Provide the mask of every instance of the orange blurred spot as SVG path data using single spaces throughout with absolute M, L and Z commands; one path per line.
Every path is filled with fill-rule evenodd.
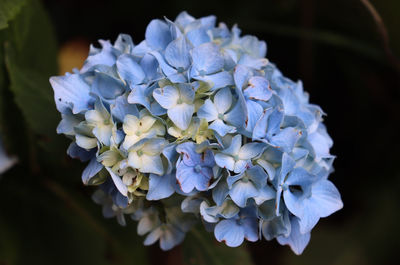
M 88 55 L 89 51 L 89 47 L 90 43 L 86 40 L 81 38 L 76 38 L 78 39 L 73 39 L 64 43 L 61 47 L 59 51 L 58 57 L 59 69 L 59 75 L 63 75 L 67 72 L 71 72 L 74 67 L 80 69 Z

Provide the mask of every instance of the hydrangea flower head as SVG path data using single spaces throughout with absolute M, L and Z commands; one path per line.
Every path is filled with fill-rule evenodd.
M 320 218 L 326 217 L 343 207 L 338 189 L 328 180 L 334 158 L 329 151 L 333 143 L 323 123 L 323 111 L 316 105 L 309 103 L 308 94 L 304 92 L 301 81 L 295 82 L 283 76 L 276 66 L 266 58 L 267 44 L 250 35 L 242 36 L 237 25 L 230 29 L 223 23 L 217 25 L 214 15 L 197 19 L 182 11 L 175 20 L 152 20 L 146 30 L 144 41 L 134 44 L 130 35 L 121 34 L 115 42 L 100 40 L 100 47 L 91 46 L 89 55 L 82 68 L 62 76 L 51 77 L 56 105 L 62 119 L 56 131 L 73 139 L 67 154 L 88 164 L 82 174 L 83 184 L 100 186 L 94 197 L 95 202 L 102 205 L 104 217 L 116 217 L 120 225 L 125 225 L 125 214 L 138 221 L 138 233 L 146 236 L 144 244 L 149 245 L 159 241 L 161 249 L 168 250 L 182 242 L 186 234 L 200 218 L 212 230 L 217 240 L 231 247 L 239 246 L 245 241 L 270 240 L 276 238 L 281 245 L 289 245 L 296 254 L 302 253 L 310 239 L 310 233 Z

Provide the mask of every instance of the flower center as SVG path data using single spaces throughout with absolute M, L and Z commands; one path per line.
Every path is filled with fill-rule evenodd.
M 246 175 L 242 178 L 242 182 L 243 182 L 247 183 L 249 180 L 248 176 Z
M 143 155 L 143 151 L 141 150 L 139 150 L 138 149 L 137 154 L 139 157 Z
M 178 67 L 177 69 L 178 73 L 183 73 L 184 72 L 184 68 L 182 67 Z
M 177 101 L 177 104 L 182 104 L 183 102 L 181 98 L 180 97 Z
M 286 183 L 282 183 L 284 184 L 281 184 L 282 190 L 285 191 L 288 189 L 288 185 Z
M 196 173 L 200 173 L 202 168 L 201 165 L 196 165 L 194 168 L 194 169 Z
M 141 132 L 140 131 L 136 131 L 135 135 L 136 134 L 138 136 L 142 135 L 141 134 Z
M 222 120 L 224 119 L 224 114 L 218 114 L 218 118 Z
M 206 73 L 204 70 L 200 70 L 199 73 L 202 77 L 203 76 L 207 74 Z
M 238 161 L 239 160 L 239 156 L 238 155 L 234 155 L 233 157 L 235 161 Z
M 104 125 L 109 125 L 110 124 L 110 120 L 108 119 L 107 119 L 103 121 Z

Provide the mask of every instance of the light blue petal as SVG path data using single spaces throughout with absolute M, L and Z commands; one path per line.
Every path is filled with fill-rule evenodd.
M 172 108 L 176 105 L 179 98 L 179 92 L 177 88 L 169 85 L 162 88 L 158 88 L 153 91 L 153 96 L 154 98 L 163 108 L 168 109 Z
M 164 22 L 158 19 L 153 19 L 146 28 L 145 37 L 147 43 L 152 49 L 157 50 L 162 50 L 166 48 L 168 44 L 172 41 L 172 37 L 168 25 Z
M 184 103 L 175 106 L 167 110 L 168 116 L 176 126 L 182 130 L 186 130 L 188 128 L 191 121 L 192 116 L 194 112 L 194 105 L 191 105 Z
M 258 240 L 259 238 L 258 226 L 258 222 L 257 218 L 244 218 L 242 221 L 242 225 L 244 232 L 245 239 L 249 241 L 254 242 Z
M 116 63 L 118 73 L 122 79 L 129 83 L 130 84 L 141 84 L 144 80 L 146 76 L 145 73 L 139 64 L 138 64 L 133 56 L 129 54 L 124 54 L 120 56 L 119 56 Z
M 72 110 L 73 115 L 89 109 L 91 104 L 94 102 L 94 99 L 89 95 L 90 89 L 89 85 L 85 82 L 81 76 L 77 74 L 69 74 L 71 75 L 51 77 L 50 82 L 53 88 L 54 92 L 54 97 L 58 111 L 62 113 L 67 114 Z
M 248 114 L 247 119 L 246 130 L 252 133 L 253 133 L 254 128 L 257 123 L 263 114 L 263 108 L 260 104 L 256 102 L 251 100 L 247 100 L 246 102 L 247 108 L 247 112 Z
M 151 174 L 149 176 L 149 189 L 147 194 L 146 197 L 147 200 L 158 200 L 162 199 L 167 198 L 173 194 L 175 190 L 175 184 L 174 186 L 175 178 L 175 172 L 173 172 L 173 173 L 162 176 Z
M 176 152 L 177 152 L 182 155 L 182 161 L 188 166 L 193 167 L 201 163 L 201 158 L 200 154 L 196 152 L 196 147 L 194 143 L 192 142 L 186 142 L 181 144 L 176 147 Z
M 105 99 L 114 99 L 120 96 L 124 93 L 126 88 L 122 81 L 114 78 L 104 73 L 99 72 L 95 72 L 95 78 L 92 86 L 93 92 Z
M 258 189 L 260 189 L 266 185 L 267 180 L 268 176 L 265 172 L 260 166 L 256 165 L 247 170 L 246 173 L 247 175 L 257 188 Z
M 282 245 L 289 245 L 292 250 L 295 254 L 300 255 L 308 244 L 310 240 L 310 233 L 302 234 L 301 233 L 299 227 L 299 222 L 297 218 L 292 216 L 291 221 L 291 232 L 289 236 L 287 237 L 280 236 L 277 238 L 278 242 Z
M 218 205 L 222 205 L 226 198 L 229 193 L 229 189 L 227 184 L 226 181 L 219 181 L 215 188 L 212 189 L 212 195 L 214 202 Z
M 274 199 L 276 196 L 276 192 L 271 186 L 267 185 L 266 185 L 261 189 L 259 190 L 259 194 L 254 199 L 257 205 L 260 205 L 267 201 Z
M 238 153 L 239 159 L 248 160 L 246 159 L 251 159 L 259 155 L 266 147 L 267 146 L 263 143 L 253 142 L 254 143 L 249 143 L 242 146 L 239 151 Z
M 238 100 L 232 110 L 227 113 L 225 117 L 225 121 L 233 125 L 238 128 L 241 128 L 245 126 L 245 122 L 247 117 L 247 110 L 246 103 L 241 92 L 237 90 Z
M 140 65 L 146 76 L 147 81 L 148 80 L 152 80 L 157 79 L 159 75 L 158 71 L 158 67 L 159 65 L 157 59 L 152 55 L 147 53 L 147 54 L 144 55 L 140 62 Z
M 290 127 L 286 128 L 285 128 L 275 135 L 270 138 L 270 143 L 275 146 L 281 149 L 282 151 L 290 153 L 293 149 L 298 140 L 300 139 L 301 135 L 301 131 L 295 128 Z
M 227 154 L 233 156 L 234 156 L 238 155 L 242 144 L 242 136 L 239 134 L 233 137 L 229 146 L 229 147 L 223 150 L 222 153 Z
M 117 98 L 111 108 L 111 113 L 112 115 L 117 121 L 122 122 L 124 121 L 126 115 L 130 114 L 131 115 L 135 115 L 133 116 L 139 117 L 139 112 L 136 105 L 128 103 L 127 99 L 128 98 L 124 95 Z
M 214 234 L 216 238 L 219 242 L 223 242 L 228 246 L 233 247 L 237 247 L 241 245 L 243 243 L 244 239 L 244 232 L 243 228 L 239 225 L 237 224 L 236 220 L 232 219 L 228 219 L 230 220 L 223 220 L 219 222 L 216 226 L 214 230 Z
M 279 236 L 285 237 L 290 235 L 291 227 L 289 216 L 287 213 L 280 216 L 273 217 L 273 218 L 262 222 L 262 233 L 265 239 L 267 240 L 271 240 Z M 275 208 L 273 208 L 273 212 L 275 212 Z
M 259 70 L 266 66 L 268 63 L 268 59 L 264 58 L 255 58 L 249 55 L 245 54 L 243 55 L 242 55 L 238 63 L 238 64 L 243 65 L 247 67 L 252 68 Z
M 193 46 L 193 47 L 197 47 L 200 45 L 207 43 L 211 41 L 209 36 L 204 28 L 197 28 L 199 29 L 194 29 L 190 31 L 186 34 L 186 36 L 190 42 Z
M 224 65 L 224 59 L 222 55 L 219 51 L 219 47 L 215 44 L 211 43 L 206 43 L 196 47 L 192 51 L 193 67 L 202 75 L 206 75 L 210 74 L 215 73 L 222 69 Z
M 220 136 L 224 136 L 228 133 L 232 133 L 236 132 L 236 128 L 232 126 L 226 125 L 222 120 L 218 119 L 214 121 L 209 125 L 209 129 L 213 130 L 219 134 Z
M 179 37 L 181 38 L 176 39 L 170 43 L 167 47 L 165 51 L 165 58 L 169 64 L 178 70 L 178 71 L 182 71 L 187 69 L 190 65 L 191 64 L 190 59 L 189 48 L 184 37 Z
M 230 88 L 223 88 L 217 92 L 214 98 L 214 104 L 219 114 L 225 114 L 230 108 L 232 104 L 232 94 L 230 90 Z
M 235 203 L 240 207 L 246 207 L 247 201 L 250 198 L 257 196 L 259 192 L 252 182 L 248 181 L 247 182 L 241 181 L 237 181 L 237 182 L 233 184 L 232 188 L 229 193 L 230 196 Z
M 170 225 L 163 233 L 160 239 L 160 248 L 165 251 L 169 250 L 178 245 L 184 240 L 185 235 L 186 234 L 174 226 Z
M 217 73 L 209 75 L 201 76 L 195 76 L 194 79 L 206 82 L 211 86 L 210 91 L 216 91 L 217 89 L 233 85 L 233 80 L 232 76 L 229 72 L 225 71 L 222 71 Z
M 134 45 L 131 36 L 127 34 L 119 34 L 114 44 L 114 47 L 123 53 L 131 53 L 134 47 Z
M 216 120 L 218 118 L 218 114 L 217 110 L 215 106 L 210 99 L 207 99 L 197 112 L 197 116 L 201 119 L 203 118 L 207 120 L 208 122 Z
M 215 160 L 217 165 L 222 168 L 225 168 L 231 171 L 235 170 L 234 169 L 235 161 L 232 156 L 221 153 L 217 153 L 215 156 Z
M 244 88 L 248 83 L 249 78 L 250 80 L 251 74 L 251 73 L 247 67 L 240 65 L 236 65 L 233 76 L 234 78 L 235 84 L 240 90 Z
M 93 70 L 93 68 L 97 65 L 103 65 L 110 66 L 114 65 L 115 62 L 117 57 L 120 53 L 120 51 L 119 51 L 113 47 L 109 41 L 99 40 L 99 44 L 100 43 L 102 47 L 100 51 L 94 54 L 90 54 L 80 71 L 80 73 L 85 73 L 85 72 Z
M 243 92 L 245 97 L 252 100 L 260 100 L 267 101 L 271 98 L 272 94 L 272 91 L 269 85 L 269 84 L 268 80 L 262 77 L 258 76 L 255 76 L 249 79 L 249 85 Z
M 317 210 L 320 217 L 326 217 L 339 210 L 343 207 L 343 203 L 341 199 L 340 194 L 336 187 L 333 184 L 333 183 L 327 180 L 322 180 L 315 183 L 312 187 L 312 197 L 309 199 L 313 201 L 314 207 Z
M 67 153 L 70 157 L 80 159 L 81 162 L 85 162 L 91 159 L 96 153 L 96 149 L 92 149 L 88 151 L 86 149 L 82 148 L 75 143 L 77 142 L 72 142 L 68 148 L 67 151 Z
M 148 95 L 146 93 L 148 89 L 147 85 L 136 85 L 131 88 L 132 90 L 127 99 L 128 103 L 133 104 L 138 104 L 142 105 L 147 108 L 146 109 L 150 110 L 150 99 Z
M 182 83 L 177 85 L 179 89 L 180 97 L 182 100 L 184 102 L 188 104 L 194 103 L 193 102 L 195 98 L 195 92 L 193 87 L 189 84 L 182 84 Z
M 177 168 L 176 178 L 183 192 L 189 193 L 195 188 L 201 191 L 207 190 L 210 184 L 210 181 L 213 175 L 212 171 L 209 167 L 204 167 L 200 173 L 195 171 L 194 167 L 190 167 L 185 165 L 184 163 L 180 163 Z
M 128 191 L 126 186 L 122 181 L 121 177 L 116 175 L 110 168 L 106 167 L 106 169 L 109 173 L 116 187 L 120 193 L 126 197 Z
M 91 178 L 95 176 L 103 167 L 103 165 L 97 161 L 96 157 L 93 157 L 87 166 L 84 170 L 82 174 L 82 180 L 85 185 L 89 185 L 88 184 Z

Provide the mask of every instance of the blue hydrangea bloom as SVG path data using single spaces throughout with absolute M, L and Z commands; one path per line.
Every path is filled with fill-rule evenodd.
M 209 16 L 197 19 L 182 11 L 175 20 L 152 20 L 146 28 L 144 41 L 134 44 L 130 35 L 120 34 L 115 42 L 100 40 L 100 47 L 91 46 L 88 58 L 80 70 L 50 78 L 57 110 L 62 114 L 57 131 L 73 140 L 67 151 L 68 155 L 88 163 L 82 174 L 82 180 L 85 185 L 98 185 L 99 189 L 93 196 L 94 201 L 103 206 L 103 213 L 106 218 L 116 217 L 120 225 L 126 225 L 126 214 L 138 222 L 137 233 L 145 237 L 144 244 L 149 245 L 159 241 L 161 249 L 168 250 L 181 243 L 192 226 L 201 219 L 207 230 L 214 230 L 215 239 L 231 247 L 240 246 L 245 240 L 254 242 L 262 238 L 269 240 L 276 239 L 281 245 L 289 245 L 296 254 L 301 254 L 309 242 L 312 230 L 319 220 L 342 208 L 340 193 L 328 178 L 333 169 L 334 156 L 330 152 L 333 143 L 323 123 L 324 113 L 320 107 L 310 103 L 301 81 L 295 82 L 284 76 L 276 66 L 266 58 L 267 47 L 265 42 L 248 35 L 242 36 L 239 27 L 233 26 L 231 30 L 223 23 L 216 25 L 216 16 Z M 0 161 L 4 161 L 0 142 Z

